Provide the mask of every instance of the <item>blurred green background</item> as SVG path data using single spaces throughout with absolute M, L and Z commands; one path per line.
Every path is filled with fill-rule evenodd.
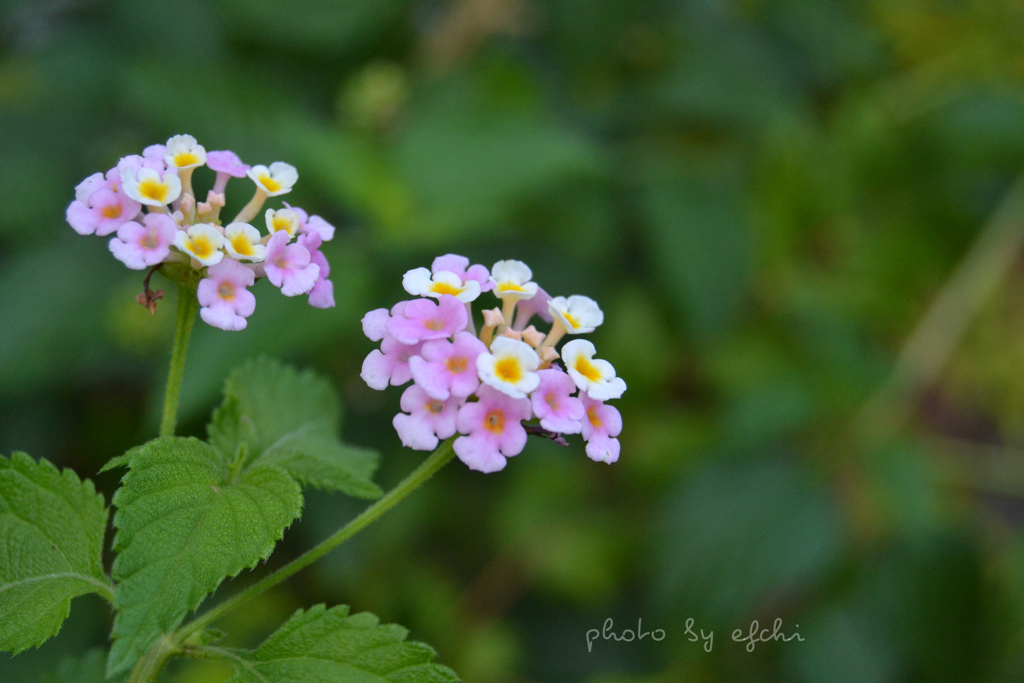
M 406 625 L 470 683 L 540 683 L 1018 681 L 1024 674 L 1024 299 L 1024 189 L 1015 182 L 1024 161 L 1024 2 L 1005 0 L 345 0 L 4 1 L 0 26 L 0 452 L 24 450 L 91 477 L 106 460 L 154 434 L 175 312 L 172 295 L 153 318 L 133 300 L 142 280 L 109 255 L 105 239 L 76 236 L 63 219 L 79 180 L 175 133 L 192 133 L 209 149 L 235 149 L 249 164 L 285 160 L 299 167 L 300 181 L 288 199 L 340 227 L 328 247 L 338 307 L 326 313 L 257 285 L 258 309 L 242 334 L 197 325 L 184 382 L 183 431 L 200 435 L 229 367 L 262 351 L 327 372 L 346 398 L 346 440 L 382 450 L 381 485 L 391 486 L 423 457 L 402 449 L 390 425 L 401 391 L 373 392 L 357 376 L 371 345 L 359 331 L 362 313 L 400 299 L 402 273 L 451 251 L 488 265 L 501 258 L 524 259 L 549 293 L 591 295 L 607 314 L 593 341 L 627 381 L 621 460 L 612 467 L 588 461 L 577 437 L 567 449 L 536 440 L 500 474 L 483 476 L 455 463 L 379 524 L 223 625 L 233 646 L 253 645 L 301 605 L 345 603 Z M 105 644 L 112 616 L 95 596 L 77 599 L 61 635 L 38 650 L 0 658 L 0 681 L 34 682 L 60 660 Z M 305 511 L 268 565 L 276 567 L 333 531 L 363 505 L 338 495 L 309 494 Z M 760 644 L 749 653 L 730 634 L 779 619 L 805 640 Z M 585 642 L 610 617 L 614 628 L 664 629 L 663 642 Z M 166 681 L 213 683 L 229 675 L 220 665 L 184 663 L 167 670 Z M 715 638 L 709 654 L 684 633 L 689 618 Z M 110 499 L 117 474 L 94 477 Z M 249 188 L 233 180 L 232 202 L 248 200 Z

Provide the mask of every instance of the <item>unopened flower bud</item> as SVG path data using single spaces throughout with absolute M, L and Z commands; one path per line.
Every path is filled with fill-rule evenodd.
M 540 332 L 532 325 L 531 325 L 522 331 L 522 339 L 531 346 L 535 348 L 539 348 L 546 335 Z

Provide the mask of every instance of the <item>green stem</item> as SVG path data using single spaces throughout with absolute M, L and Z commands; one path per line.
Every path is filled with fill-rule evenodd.
M 175 642 L 182 642 L 192 634 L 218 619 L 225 614 L 280 583 L 305 568 L 372 523 L 419 487 L 454 457 L 453 437 L 444 442 L 416 469 L 394 488 L 335 533 L 299 557 L 179 629 L 174 636 Z
M 163 636 L 142 657 L 131 670 L 127 683 L 151 683 L 156 680 L 163 667 L 171 656 L 181 652 L 180 647 L 167 636 Z
M 199 307 L 194 285 L 178 283 L 178 304 L 176 326 L 164 402 L 160 433 L 161 437 L 173 436 L 175 431 L 182 379 L 190 336 Z

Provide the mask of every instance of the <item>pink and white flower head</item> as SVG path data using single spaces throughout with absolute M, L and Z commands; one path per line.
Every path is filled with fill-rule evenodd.
M 168 256 L 178 230 L 176 223 L 166 214 L 152 213 L 145 216 L 142 224 L 134 221 L 127 222 L 120 227 L 115 238 L 111 239 L 108 247 L 115 257 L 129 268 L 136 270 L 143 270 L 148 267 L 156 265 L 164 261 Z
M 507 337 L 497 337 L 491 344 L 489 353 L 483 353 L 477 357 L 477 368 L 481 382 L 514 398 L 524 398 L 539 386 L 540 378 L 536 372 L 541 360 L 534 349 L 524 342 Z
M 400 386 L 412 380 L 412 374 L 410 366 L 410 359 L 419 354 L 422 347 L 422 343 L 410 345 L 403 344 L 392 337 L 386 335 L 381 342 L 381 348 L 373 350 L 366 358 L 363 363 L 360 375 L 367 385 L 376 390 L 385 390 L 389 384 L 393 386 Z
M 223 194 L 231 177 L 240 178 L 245 177 L 251 166 L 244 164 L 234 152 L 227 150 L 207 152 L 206 163 L 209 168 L 217 173 L 212 191 L 217 194 Z
M 614 367 L 609 362 L 594 358 L 596 350 L 593 344 L 587 340 L 577 339 L 566 343 L 562 348 L 561 357 L 569 374 L 581 392 L 596 400 L 619 399 L 626 389 L 625 382 L 616 376 Z
M 620 443 L 616 437 L 621 433 L 622 427 L 621 415 L 618 410 L 599 401 L 585 396 L 581 399 L 584 408 L 585 416 L 581 423 L 581 433 L 586 442 L 586 454 L 593 460 L 610 464 L 618 460 L 620 453 Z
M 487 473 L 498 471 L 505 467 L 507 459 L 521 453 L 526 444 L 527 434 L 521 422 L 531 417 L 530 401 L 525 398 L 514 398 L 487 386 L 482 386 L 477 393 L 478 401 L 464 404 L 459 410 L 456 423 L 459 433 L 464 435 L 456 439 L 453 445 L 456 455 L 471 469 Z
M 499 261 L 489 274 L 483 266 L 470 266 L 467 258 L 449 253 L 434 260 L 431 270 L 419 267 L 404 274 L 403 286 L 411 294 L 439 299 L 436 304 L 429 298 L 398 302 L 391 310 L 381 308 L 368 312 L 361 322 L 367 338 L 382 344 L 365 358 L 361 376 L 374 390 L 415 381 L 403 396 L 403 412 L 393 420 L 404 445 L 419 449 L 433 448 L 446 431 L 427 427 L 425 421 L 461 403 L 455 425 L 462 435 L 452 443 L 456 453 L 470 468 L 490 473 L 504 468 L 507 459 L 521 451 L 530 432 L 565 443 L 561 436 L 584 432 L 588 440 L 587 453 L 592 458 L 608 462 L 618 458 L 619 413 L 599 402 L 621 396 L 626 386 L 608 362 L 594 358 L 595 348 L 586 340 L 575 340 L 565 344 L 560 355 L 556 346 L 565 333 L 583 334 L 604 321 L 597 304 L 586 297 L 552 298 L 532 281 L 532 271 L 519 261 Z M 472 329 L 470 303 L 485 287 L 479 283 L 484 278 L 503 301 L 502 309 L 483 310 L 484 325 L 478 337 Z M 546 334 L 527 323 L 536 315 L 553 324 Z M 598 403 L 592 422 L 588 422 L 585 406 Z M 569 372 L 551 363 L 561 357 Z M 523 425 L 523 421 L 535 418 L 540 424 Z M 472 288 L 472 298 L 458 295 Z
M 406 412 L 398 413 L 393 419 L 393 424 L 404 446 L 416 450 L 432 450 L 437 447 L 439 440 L 451 437 L 456 433 L 456 419 L 459 408 L 466 399 L 452 396 L 446 400 L 438 400 L 428 395 L 420 386 L 413 384 L 403 392 L 400 403 L 401 410 Z
M 262 236 L 257 229 L 246 223 L 236 222 L 228 225 L 224 230 L 224 247 L 228 254 L 236 260 L 257 263 L 265 260 L 267 247 L 260 242 Z
M 265 216 L 268 234 L 273 235 L 280 231 L 285 231 L 290 237 L 294 237 L 298 232 L 300 225 L 300 216 L 297 211 L 290 209 L 283 209 L 277 210 L 271 209 L 267 209 Z
M 202 276 L 203 320 L 223 329 L 238 330 L 245 328 L 245 317 L 252 313 L 256 300 L 245 288 L 266 275 L 286 295 L 309 294 L 309 303 L 318 309 L 334 306 L 333 285 L 328 278 L 330 267 L 319 247 L 322 240 L 333 236 L 334 228 L 318 217 L 309 218 L 300 210 L 285 209 L 267 212 L 288 224 L 281 235 L 264 243 L 259 230 L 248 223 L 258 215 L 268 197 L 289 192 L 297 177 L 295 168 L 282 162 L 251 168 L 228 150 L 209 152 L 190 135 L 176 135 L 164 145 L 151 145 L 140 155 L 127 155 L 105 174 L 94 173 L 75 187 L 75 199 L 67 209 L 67 221 L 78 234 L 118 235 L 109 242 L 109 251 L 129 268 L 158 270 L 169 264 L 163 273 L 176 280 L 182 269 L 190 266 Z M 257 184 L 257 191 L 238 217 L 223 229 L 219 214 L 226 201 L 224 192 L 228 178 L 251 175 Z M 218 175 L 207 202 L 197 203 L 192 188 L 193 171 L 205 163 Z M 146 290 L 137 300 L 154 311 L 156 298 L 148 288 L 150 272 L 145 279 Z M 398 371 L 410 377 L 407 357 Z M 301 233 L 299 243 L 288 245 L 292 237 Z
M 431 266 L 431 272 L 436 274 L 442 271 L 446 271 L 456 274 L 464 284 L 471 280 L 479 283 L 481 292 L 490 291 L 493 287 L 488 269 L 484 266 L 478 264 L 470 266 L 470 259 L 453 253 L 435 258 Z
M 335 307 L 333 283 L 329 278 L 330 272 L 330 266 L 326 257 L 319 248 L 323 241 L 318 233 L 300 234 L 297 243 L 308 250 L 310 257 L 310 263 L 319 267 L 318 277 L 309 293 L 308 302 L 313 307 L 323 309 Z
M 175 236 L 174 245 L 177 249 L 186 254 L 203 266 L 210 266 L 215 265 L 223 259 L 226 254 L 222 250 L 225 244 L 225 239 L 216 226 L 209 224 L 190 225 L 187 230 L 179 230 Z
M 294 296 L 309 293 L 319 276 L 319 266 L 310 262 L 310 255 L 308 250 L 300 244 L 288 244 L 290 237 L 286 231 L 279 231 L 272 236 L 267 244 L 266 258 L 263 265 L 267 277 L 274 286 L 279 287 L 285 296 Z
M 200 313 L 201 318 L 210 325 L 224 330 L 235 331 L 244 329 L 247 324 L 246 318 L 254 312 L 256 304 L 255 296 L 245 288 L 253 285 L 255 276 L 253 270 L 232 259 L 224 259 L 208 269 L 208 276 L 199 282 L 197 297 L 201 306 Z
M 163 159 L 169 169 L 184 170 L 196 168 L 205 164 L 207 160 L 207 154 L 205 149 L 192 135 L 175 135 L 167 141 Z
M 575 295 L 568 297 L 553 297 L 548 304 L 550 314 L 561 322 L 568 334 L 575 334 L 590 333 L 603 323 L 604 318 L 603 313 L 595 301 L 585 296 Z
M 537 389 L 532 393 L 531 398 L 534 416 L 540 419 L 540 426 L 551 432 L 565 434 L 575 434 L 581 431 L 580 421 L 584 416 L 584 405 L 579 398 L 572 396 L 577 390 L 574 380 L 559 368 L 552 368 L 538 371 L 540 382 Z
M 432 398 L 446 401 L 451 395 L 464 399 L 476 392 L 480 385 L 476 362 L 480 355 L 487 352 L 487 347 L 472 334 L 464 331 L 456 334 L 453 342 L 443 339 L 429 341 L 424 343 L 419 355 L 409 359 L 413 380 Z
M 515 301 L 532 298 L 538 292 L 538 285 L 532 281 L 532 271 L 525 263 L 515 260 L 506 260 L 495 263 L 491 270 L 491 279 L 494 295 L 505 300 L 511 299 Z
M 454 297 L 449 295 L 442 295 L 438 303 L 425 299 L 414 300 L 407 303 L 399 314 L 391 317 L 386 324 L 387 333 L 402 343 L 413 344 L 422 341 L 447 338 L 466 328 L 468 317 L 465 306 Z
M 66 220 L 79 235 L 95 234 L 99 236 L 105 236 L 115 231 L 136 217 L 141 210 L 141 204 L 125 195 L 106 188 L 104 182 L 87 196 L 87 200 L 75 200 L 67 209 Z
M 298 173 L 294 166 L 283 162 L 274 162 L 269 166 L 257 165 L 250 168 L 246 173 L 266 195 L 271 197 L 285 194 L 290 192 L 298 178 Z
M 136 169 L 128 166 L 120 170 L 122 186 L 126 195 L 132 199 L 144 205 L 162 208 L 179 198 L 182 189 L 181 182 L 176 173 L 172 172 L 161 173 L 151 168 L 143 167 Z
M 470 303 L 478 298 L 481 291 L 479 282 L 475 280 L 468 280 L 464 282 L 460 276 L 450 271 L 439 271 L 432 273 L 426 268 L 420 267 L 407 272 L 403 278 L 403 287 L 411 295 L 438 298 L 449 294 L 464 303 Z

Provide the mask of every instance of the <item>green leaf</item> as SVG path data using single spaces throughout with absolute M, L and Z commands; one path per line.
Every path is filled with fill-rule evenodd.
M 114 498 L 116 535 L 113 549 L 119 553 L 112 570 L 118 586 L 114 605 L 118 612 L 113 629 L 114 641 L 107 668 L 110 675 L 128 669 L 161 634 L 170 633 L 221 581 L 268 557 L 285 529 L 299 516 L 302 504 L 301 490 L 292 477 L 279 467 L 261 462 L 230 478 L 227 466 L 210 445 L 194 438 L 171 437 L 154 440 L 136 450 L 129 460 L 129 471 Z
M 409 631 L 398 625 L 381 625 L 377 617 L 367 612 L 349 616 L 349 607 L 343 606 L 326 609 L 324 605 L 317 605 L 307 611 L 299 610 L 254 652 L 246 654 L 238 664 L 236 674 L 228 683 L 330 683 L 337 681 L 389 681 L 405 683 L 443 683 L 460 681 L 457 675 L 447 667 L 433 663 L 436 652 L 426 644 L 405 641 Z
M 14 453 L 10 459 L 0 457 L 0 569 L 0 649 L 15 652 L 38 646 L 58 632 L 69 614 L 71 598 L 96 591 L 109 600 L 113 598 L 113 589 L 102 568 L 102 550 L 108 515 L 102 494 L 97 493 L 91 481 L 81 481 L 70 468 L 62 472 L 44 459 L 37 463 L 26 453 Z
M 328 490 L 336 490 L 361 498 L 378 498 L 382 491 L 370 480 L 377 467 L 377 454 L 372 451 L 342 444 L 337 437 L 341 411 L 340 401 L 329 382 L 308 370 L 300 372 L 269 358 L 263 357 L 247 362 L 229 374 L 224 387 L 225 401 L 215 412 L 208 429 L 210 441 L 226 462 L 266 463 L 280 466 L 305 485 Z

